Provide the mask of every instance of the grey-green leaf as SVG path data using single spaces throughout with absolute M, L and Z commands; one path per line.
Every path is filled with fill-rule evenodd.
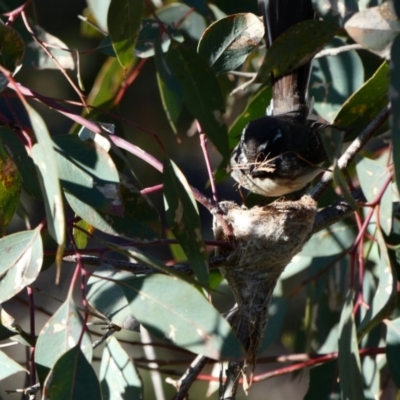
M 250 13 L 243 13 L 239 14 L 235 14 L 219 20 L 210 25 L 203 34 L 198 46 L 198 52 L 217 73 L 227 72 L 235 69 L 241 65 L 262 39 L 264 35 L 264 26 L 260 18 Z
M 32 149 L 32 156 L 35 164 L 38 170 L 42 187 L 42 192 L 44 200 L 47 219 L 47 225 L 50 233 L 53 238 L 59 245 L 63 245 L 65 240 L 65 227 L 66 229 L 64 210 L 62 195 L 57 168 L 56 156 L 53 148 L 53 144 L 50 135 L 44 122 L 40 115 L 30 106 L 26 103 L 23 103 L 27 111 L 38 143 L 35 144 Z
M 56 156 L 59 175 L 63 188 L 69 195 L 77 198 L 92 207 L 107 214 L 122 216 L 124 211 L 120 191 L 119 174 L 110 155 L 100 146 L 94 141 L 82 141 L 75 135 L 58 135 L 53 138 L 55 146 Z
M 132 360 L 119 343 L 115 337 L 111 337 L 108 341 L 103 351 L 100 368 L 100 372 L 99 376 L 100 380 L 103 397 L 103 399 L 117 400 L 118 399 L 132 399 L 139 400 L 143 398 L 143 391 L 141 379 L 135 366 Z
M 227 132 L 227 128 L 222 119 L 222 115 L 224 112 L 224 103 L 218 81 L 217 80 L 215 74 L 205 61 L 194 51 L 189 48 L 182 45 L 172 44 L 169 50 L 166 59 L 169 67 L 179 82 L 182 90 L 184 103 L 194 118 L 198 120 L 204 132 L 213 143 L 225 159 L 228 159 L 230 153 L 228 147 Z
M 23 372 L 26 374 L 29 372 L 17 363 L 10 357 L 5 354 L 4 352 L 0 351 L 0 380 L 1 380 L 5 379 L 14 374 L 19 372 Z
M 76 305 L 71 299 L 67 299 L 45 325 L 41 331 L 36 342 L 35 361 L 39 379 L 43 383 L 50 369 L 53 368 L 57 360 L 70 349 L 78 343 L 83 327 L 83 320 Z M 92 357 L 92 345 L 88 333 L 85 333 L 82 340 L 81 347 L 86 358 L 90 361 Z
M 202 294 L 194 287 L 179 279 L 159 274 L 136 278 L 126 275 L 120 280 L 117 272 L 104 271 L 94 274 L 90 279 L 88 285 L 88 299 L 92 306 L 113 320 L 118 317 L 120 313 L 125 313 L 124 318 L 136 319 L 158 337 L 166 339 L 179 346 L 195 353 L 202 354 L 214 359 L 236 358 L 243 355 L 243 349 L 228 323 L 213 306 L 209 304 Z M 113 280 L 115 275 L 118 280 Z
M 121 66 L 125 68 L 130 64 L 140 28 L 141 19 L 143 10 L 143 0 L 111 0 L 111 1 L 108 11 L 107 20 L 108 30 L 111 37 L 113 47 Z
M 388 363 L 389 370 L 394 381 L 398 388 L 400 388 L 400 318 L 390 321 L 385 325 L 387 326 L 386 341 L 387 346 L 386 349 L 386 355 Z
M 47 377 L 42 389 L 43 393 L 43 398 L 49 399 L 66 400 L 98 400 L 102 398 L 101 393 L 100 384 L 93 368 L 89 363 L 79 346 L 75 346 L 69 350 L 59 358 Z
M 42 241 L 39 229 L 31 231 L 26 231 L 12 234 L 0 239 L 0 253 L 2 256 L 2 261 L 0 271 L 0 304 L 11 298 L 22 290 L 28 285 L 35 281 L 40 271 L 43 260 L 43 254 Z
M 339 327 L 339 356 L 338 358 L 340 383 L 341 387 L 342 399 L 355 400 L 364 400 L 362 375 L 356 331 L 353 313 L 353 292 L 349 290 L 346 297 L 345 303 L 342 310 Z

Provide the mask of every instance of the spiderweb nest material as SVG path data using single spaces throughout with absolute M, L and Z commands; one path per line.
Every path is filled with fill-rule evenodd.
M 226 238 L 218 221 L 214 222 L 214 235 L 217 240 L 225 240 L 230 243 L 234 250 L 227 256 L 227 266 L 221 269 L 237 301 L 238 311 L 231 321 L 232 326 L 247 352 L 247 356 L 242 368 L 246 372 L 246 367 L 250 365 L 250 381 L 254 369 L 257 353 L 267 324 L 268 308 L 272 294 L 277 281 L 286 266 L 301 249 L 311 236 L 317 210 L 315 201 L 310 197 L 306 195 L 297 201 L 289 201 L 281 200 L 265 206 L 257 206 L 249 209 L 238 205 L 232 202 L 221 202 L 220 206 L 225 213 L 225 219 L 232 226 L 235 239 Z

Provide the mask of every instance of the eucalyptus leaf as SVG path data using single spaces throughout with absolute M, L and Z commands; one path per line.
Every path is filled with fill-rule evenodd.
M 389 67 L 388 63 L 384 62 L 380 66 L 370 78 L 342 104 L 337 114 L 334 119 L 333 124 L 344 128 L 348 128 L 350 132 L 346 137 L 349 140 L 358 136 L 362 129 L 366 127 L 388 102 L 389 76 Z M 357 74 L 357 70 L 354 70 L 354 74 Z
M 386 350 L 386 355 L 389 369 L 391 376 L 395 383 L 398 388 L 400 388 L 400 325 L 400 317 L 392 321 L 388 321 L 387 326 L 386 341 L 387 345 Z
M 314 106 L 317 112 L 327 121 L 332 121 L 341 108 L 343 103 L 364 84 L 364 69 L 362 61 L 359 55 L 354 51 L 343 52 L 335 56 L 329 56 L 317 59 L 313 61 L 313 65 L 310 86 L 310 95 L 314 100 Z M 342 47 L 346 44 L 342 39 L 334 38 L 326 47 L 326 49 L 334 49 Z M 339 127 L 347 128 L 349 125 L 338 124 Z
M 43 253 L 42 242 L 39 229 L 21 232 L 12 234 L 0 239 L 0 253 L 2 256 L 2 261 L 0 269 L 0 304 L 10 299 L 30 284 L 36 280 L 41 268 L 43 260 Z
M 161 48 L 162 52 L 167 52 L 171 44 L 171 38 L 178 42 L 183 42 L 184 38 L 178 30 L 172 26 L 168 25 L 160 26 L 159 22 L 153 19 L 142 19 L 140 32 L 134 52 L 135 56 L 142 58 L 146 58 L 154 56 L 156 43 L 159 43 Z
M 71 299 L 67 299 L 56 312 L 47 322 L 41 331 L 36 342 L 35 357 L 35 362 L 40 382 L 43 383 L 51 368 L 53 368 L 59 358 L 69 350 L 77 345 L 84 327 L 83 320 L 77 307 Z M 92 358 L 92 347 L 90 337 L 86 331 L 80 344 L 84 355 L 90 362 Z
M 43 200 L 43 198 L 35 166 L 32 159 L 28 154 L 26 149 L 13 130 L 6 126 L 0 126 L 0 139 L 4 144 L 6 151 L 10 154 L 18 169 L 23 189 L 29 194 L 37 199 Z
M 363 386 L 359 353 L 356 331 L 353 313 L 353 303 L 352 299 L 353 293 L 350 289 L 347 294 L 345 303 L 342 310 L 339 328 L 339 355 L 338 359 L 340 383 L 341 387 L 342 399 L 363 400 Z
M 32 28 L 37 38 L 48 46 L 47 50 L 51 53 L 52 57 L 47 54 L 36 40 L 32 36 L 27 44 L 26 53 L 24 59 L 24 66 L 25 66 L 41 70 L 46 69 L 59 69 L 61 64 L 61 68 L 73 70 L 75 69 L 75 62 L 73 56 L 73 51 L 69 49 L 65 43 L 55 36 L 47 32 L 41 27 L 37 25 L 33 25 Z M 59 63 L 57 63 L 51 58 L 53 57 Z
M 164 275 L 158 274 L 142 277 L 135 277 L 124 275 L 121 280 L 118 272 L 114 273 L 106 270 L 92 275 L 88 283 L 88 299 L 91 305 L 114 321 L 122 313 L 125 319 L 137 319 L 144 327 L 157 336 L 195 353 L 202 354 L 214 359 L 236 358 L 243 355 L 243 350 L 238 340 L 234 335 L 227 321 L 213 308 L 196 288 L 179 279 Z
M 243 63 L 249 54 L 257 46 L 264 36 L 264 26 L 260 18 L 250 13 L 242 13 L 228 16 L 215 22 L 208 27 L 203 34 L 198 46 L 198 52 L 217 73 L 227 72 L 235 69 Z
M 203 130 L 219 151 L 224 158 L 228 159 L 229 155 L 227 135 L 227 130 L 222 118 L 224 111 L 224 101 L 220 90 L 219 85 L 214 73 L 204 60 L 195 52 L 188 47 L 175 44 L 169 49 L 166 60 L 169 67 L 179 82 L 182 90 L 184 103 L 194 118 L 198 120 Z
M 143 399 L 143 391 L 141 379 L 135 366 L 132 360 L 120 344 L 115 337 L 111 337 L 108 341 L 103 351 L 99 376 L 102 390 L 103 398 L 107 399 L 128 398 L 140 400 Z
M 208 271 L 206 247 L 202 238 L 201 227 L 198 209 L 190 187 L 182 173 L 172 161 L 167 161 L 164 165 L 163 171 L 164 191 L 164 204 L 168 223 L 172 231 L 185 252 L 197 278 L 204 285 L 208 285 Z
M 106 32 L 108 31 L 107 22 L 107 17 L 109 8 L 111 1 L 112 0 L 87 0 L 87 3 L 90 10 L 95 18 L 96 21 L 98 26 L 102 31 Z
M 20 372 L 27 374 L 28 372 L 27 370 L 13 360 L 12 358 L 7 355 L 2 351 L 0 351 L 0 380 L 1 380 L 5 379 L 14 374 Z
M 302 255 L 314 257 L 324 257 L 342 253 L 343 252 L 350 248 L 355 238 L 355 234 L 349 226 L 343 222 L 339 222 L 313 235 L 311 239 L 306 244 L 300 254 Z
M 330 24 L 324 21 L 308 20 L 293 26 L 288 29 L 276 39 L 268 50 L 264 61 L 259 71 L 257 79 L 258 82 L 265 82 L 269 79 L 271 72 L 276 77 L 281 76 L 302 65 L 308 62 L 334 37 L 337 32 L 337 28 Z
M 60 357 L 55 364 L 47 377 L 42 390 L 46 397 L 50 399 L 74 399 L 85 398 L 85 400 L 98 400 L 102 398 L 100 384 L 93 368 L 78 345 L 69 350 Z
M 4 236 L 5 230 L 13 217 L 17 209 L 19 203 L 21 187 L 21 180 L 19 172 L 15 163 L 11 157 L 8 154 L 1 140 L 0 141 L 0 231 L 3 237 Z
M 162 103 L 167 117 L 171 127 L 175 134 L 177 132 L 176 123 L 181 112 L 183 104 L 182 92 L 181 87 L 179 82 L 168 67 L 165 57 L 159 42 L 154 42 L 155 55 L 155 59 L 157 71 L 157 80 Z
M 393 41 L 400 33 L 400 21 L 394 13 L 389 2 L 384 2 L 382 5 L 364 10 L 359 12 L 354 15 L 346 22 L 345 27 L 346 30 L 353 40 L 365 48 L 386 59 L 390 58 L 391 45 Z
M 107 16 L 107 24 L 113 47 L 121 66 L 125 68 L 130 65 L 137 38 L 139 33 L 143 8 L 143 0 L 111 0 Z
M 390 118 L 391 124 L 391 134 L 393 149 L 393 158 L 396 180 L 398 191 L 400 191 L 400 98 L 398 94 L 400 93 L 400 34 L 393 42 L 391 54 L 392 55 L 390 67 L 390 85 L 389 96 L 391 103 L 391 114 Z
M 157 15 L 162 22 L 168 25 L 175 26 L 175 28 L 184 33 L 193 39 L 198 41 L 203 33 L 207 26 L 206 22 L 204 17 L 187 5 L 182 3 L 170 3 L 157 11 Z
M 75 135 L 58 135 L 53 138 L 59 175 L 63 188 L 70 196 L 77 198 L 88 206 L 92 207 L 107 214 L 122 216 L 124 211 L 120 190 L 119 174 L 109 154 L 95 141 L 82 141 Z

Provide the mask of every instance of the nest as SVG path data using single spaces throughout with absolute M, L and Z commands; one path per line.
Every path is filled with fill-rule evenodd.
M 303 196 L 299 201 L 278 201 L 262 207 L 244 208 L 232 202 L 221 202 L 220 206 L 225 213 L 225 219 L 232 226 L 235 238 L 234 242 L 229 242 L 234 249 L 227 258 L 227 266 L 221 269 L 236 298 L 238 310 L 231 323 L 239 339 L 248 353 L 243 367 L 251 366 L 251 376 L 254 369 L 257 353 L 266 328 L 268 315 L 268 307 L 276 282 L 286 266 L 296 254 L 300 251 L 311 235 L 317 210 L 315 201 L 310 196 Z M 218 222 L 214 222 L 214 233 L 216 239 L 229 241 Z

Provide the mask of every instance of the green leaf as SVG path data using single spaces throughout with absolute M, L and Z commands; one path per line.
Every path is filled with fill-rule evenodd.
M 184 39 L 180 32 L 173 26 L 165 25 L 161 27 L 159 22 L 153 19 L 142 19 L 141 24 L 141 28 L 134 52 L 135 55 L 141 58 L 147 58 L 152 57 L 155 53 L 155 47 L 157 42 L 162 52 L 167 52 L 171 44 L 171 38 L 178 42 L 183 42 Z
M 169 49 L 167 56 L 167 63 L 170 68 L 180 83 L 182 88 L 184 103 L 194 118 L 198 120 L 203 130 L 219 151 L 224 158 L 228 160 L 229 154 L 226 125 L 222 122 L 222 115 L 224 111 L 224 103 L 218 83 L 214 73 L 204 60 L 195 52 L 184 46 L 175 44 Z
M 17 69 L 21 64 L 24 53 L 24 44 L 18 32 L 9 26 L 7 26 L 2 23 L 0 26 L 0 65 L 12 73 L 17 70 Z M 8 82 L 3 73 L 0 73 L 0 92 L 7 86 Z
M 180 114 L 183 104 L 182 91 L 179 82 L 168 67 L 163 53 L 159 42 L 155 42 L 155 59 L 157 71 L 157 81 L 160 93 L 162 104 L 171 127 L 174 133 L 177 133 L 176 123 Z
M 374 160 L 365 157 L 361 158 L 359 155 L 356 167 L 357 173 L 363 193 L 370 204 L 377 200 L 377 196 L 381 191 L 385 183 L 389 179 L 390 171 L 387 167 L 388 158 L 388 154 L 386 152 Z M 392 227 L 392 190 L 390 182 L 382 197 L 381 196 L 379 211 L 379 219 L 380 225 L 386 235 L 389 235 Z
M 333 57 L 325 57 L 314 59 L 313 64 L 310 87 L 310 95 L 314 100 L 314 105 L 316 110 L 322 117 L 328 121 L 332 121 L 342 107 L 343 103 L 364 84 L 364 68 L 362 60 L 356 51 L 343 52 Z M 347 44 L 343 39 L 335 38 L 331 40 L 326 48 L 331 49 L 339 48 Z M 346 128 L 350 127 L 351 123 L 339 124 L 335 121 L 335 125 Z
M 39 114 L 24 101 L 24 105 L 27 111 L 38 143 L 33 146 L 32 151 L 32 156 L 39 173 L 43 196 L 44 200 L 47 219 L 47 224 L 50 234 L 61 247 L 64 243 L 65 239 L 65 219 L 61 188 L 58 175 L 56 157 L 51 138 L 46 126 Z
M 247 57 L 256 47 L 263 38 L 264 34 L 264 25 L 260 18 L 250 13 L 243 13 L 228 16 L 215 22 L 209 26 L 203 34 L 198 45 L 198 52 L 217 73 L 227 72 L 235 69 L 241 65 Z
M 357 136 L 388 102 L 389 74 L 389 66 L 385 61 L 377 70 L 370 79 L 369 79 L 353 94 L 342 104 L 340 109 L 334 119 L 333 124 L 340 127 L 351 128 L 351 139 Z
M 215 359 L 237 358 L 243 355 L 241 346 L 227 322 L 196 288 L 181 280 L 166 275 L 156 274 L 145 277 L 132 278 L 132 275 L 127 274 L 121 279 L 114 280 L 114 275 L 118 276 L 118 272 L 105 271 L 93 274 L 88 283 L 88 299 L 91 305 L 114 321 L 121 313 L 125 314 L 124 319 L 136 319 L 144 326 L 157 336 L 170 341 L 178 346 L 199 354 Z
M 11 337 L 18 335 L 18 331 L 15 326 L 15 319 L 4 310 L 0 304 L 0 341 L 2 341 Z
M 112 0 L 87 0 L 87 4 L 95 19 L 99 28 L 104 32 L 107 32 L 107 17 L 109 8 L 111 1 Z
M 399 389 L 400 387 L 400 318 L 390 321 L 386 325 L 387 329 L 386 336 L 386 355 L 389 369 L 392 378 Z
M 110 155 L 99 145 L 93 140 L 84 141 L 80 140 L 76 135 L 58 135 L 53 138 L 55 147 L 59 177 L 68 200 L 72 197 L 77 198 L 89 206 L 94 208 L 107 214 L 122 216 L 124 211 L 120 191 L 119 174 Z
M 271 72 L 277 78 L 311 60 L 313 56 L 317 53 L 334 37 L 338 30 L 336 27 L 324 21 L 308 20 L 293 26 L 288 29 L 276 39 L 268 50 L 266 57 L 258 73 L 257 81 L 262 82 L 269 81 Z
M 103 397 L 103 399 L 135 399 L 139 400 L 143 398 L 143 391 L 141 379 L 132 360 L 124 350 L 115 337 L 111 337 L 108 341 L 103 351 L 99 375 Z
M 339 327 L 339 355 L 338 359 L 339 369 L 339 374 L 342 397 L 343 399 L 360 400 L 364 400 L 363 391 L 363 385 L 358 345 L 353 313 L 353 303 L 352 299 L 353 293 L 351 289 L 347 294 L 345 303 L 342 310 Z
M 3 25 L 5 24 L 0 24 L 0 45 L 1 49 L 0 58 L 0 65 L 9 71 L 12 72 L 21 64 L 24 53 L 24 44 L 18 32 L 14 29 L 9 26 Z
M 69 350 L 59 358 L 47 377 L 43 387 L 43 398 L 62 400 L 79 400 L 84 398 L 86 400 L 98 400 L 102 398 L 100 386 L 98 379 L 92 367 L 79 347 L 75 346 Z
M 196 202 L 184 175 L 172 161 L 167 160 L 164 165 L 163 173 L 164 193 L 164 204 L 168 224 L 187 256 L 190 264 L 194 272 L 200 283 L 204 285 L 208 285 L 208 271 L 206 247 L 202 238 L 201 224 Z
M 93 226 L 88 223 L 87 221 L 81 220 L 74 224 L 73 233 L 74 238 L 77 249 L 85 249 L 87 246 L 90 238 L 91 237 L 81 230 L 82 229 L 89 233 L 90 234 L 92 234 L 94 230 Z
M 19 203 L 21 188 L 21 179 L 16 165 L 12 158 L 7 153 L 2 141 L 0 139 L 0 235 L 4 236 L 6 228 L 10 222 L 16 211 Z
M 36 198 L 41 200 L 43 199 L 37 174 L 32 158 L 28 156 L 27 150 L 14 132 L 8 126 L 0 126 L 0 139 L 4 144 L 9 154 L 11 154 L 14 162 L 16 163 L 22 182 L 22 186 L 26 192 Z
M 2 260 L 0 268 L 0 280 L 1 284 L 0 299 L 0 304 L 13 297 L 27 286 L 36 280 L 41 268 L 43 260 L 43 255 L 42 242 L 39 229 L 31 231 L 26 231 L 9 235 L 4 238 L 0 239 L 0 253 L 2 256 Z
M 398 190 L 400 191 L 400 98 L 397 93 L 400 93 L 400 34 L 393 42 L 391 54 L 390 77 L 390 84 L 389 97 L 391 104 L 391 114 L 390 118 L 391 126 L 392 140 L 393 152 L 392 150 L 396 181 Z
M 355 239 L 355 234 L 353 230 L 348 227 L 350 226 L 342 222 L 339 222 L 313 235 L 311 239 L 306 244 L 300 254 L 303 255 L 313 257 L 324 257 L 339 254 L 350 248 Z
M 112 43 L 118 59 L 122 67 L 125 68 L 130 65 L 137 38 L 140 28 L 141 19 L 143 10 L 143 0 L 111 0 L 111 1 L 107 16 L 108 30 L 111 37 Z
M 336 382 L 337 376 L 337 371 L 338 363 L 335 361 L 331 361 L 310 369 L 309 384 L 308 390 L 303 400 L 339 400 L 340 396 L 338 392 L 340 388 L 339 384 Z
M 41 331 L 36 342 L 35 357 L 35 362 L 40 382 L 43 383 L 51 368 L 53 368 L 59 358 L 70 349 L 76 346 L 80 337 L 83 327 L 83 321 L 78 309 L 73 301 L 68 299 L 47 322 Z M 81 347 L 86 358 L 90 361 L 92 358 L 92 345 L 88 333 L 85 333 L 82 340 Z
M 353 210 L 356 210 L 358 206 L 352 195 L 348 186 L 348 183 L 346 178 L 342 170 L 335 166 L 333 170 L 333 176 L 335 184 L 339 187 L 344 198 L 347 203 L 351 206 Z
M 344 27 L 351 38 L 358 44 L 383 58 L 390 58 L 390 50 L 392 42 L 400 32 L 400 22 L 394 13 L 389 2 L 385 2 L 381 5 L 376 7 L 372 7 L 354 14 L 346 23 Z
M 177 278 L 197 287 L 202 285 L 198 281 L 184 273 L 176 270 L 167 266 L 161 261 L 157 258 L 148 254 L 139 252 L 139 251 L 133 249 L 129 249 L 125 247 L 121 247 L 111 243 L 102 241 L 98 238 L 95 239 L 105 247 L 106 247 L 113 251 L 126 257 L 134 260 L 138 263 L 143 265 L 146 268 L 153 268 L 155 271 L 163 273 Z M 204 286 L 203 286 L 203 288 L 209 288 Z
M 367 356 L 363 358 L 362 368 L 363 376 L 365 384 L 364 394 L 366 399 L 380 398 L 381 390 L 381 380 L 380 378 L 382 372 L 380 367 L 379 369 L 379 361 L 378 357 L 374 356 Z
M 386 243 L 385 243 L 383 235 L 378 228 L 375 235 L 379 249 L 379 276 L 378 274 L 379 283 L 374 295 L 373 300 L 363 319 L 358 327 L 358 336 L 361 338 L 375 326 L 388 316 L 388 312 L 387 308 L 391 305 L 391 302 L 396 291 L 396 278 L 393 271 Z
M 73 70 L 75 69 L 75 62 L 73 56 L 72 57 L 73 52 L 68 50 L 68 46 L 58 38 L 50 34 L 38 25 L 33 25 L 32 28 L 37 37 L 44 43 L 46 43 L 47 49 L 63 68 Z M 34 38 L 30 34 L 29 40 L 24 42 L 27 44 L 25 56 L 23 62 L 24 66 L 40 70 L 47 69 L 55 69 L 59 70 L 59 65 L 51 58 L 48 55 Z
M 125 66 L 125 70 L 121 66 L 116 58 L 110 58 L 105 62 L 97 75 L 87 100 L 88 104 L 105 110 L 110 108 L 114 105 L 115 98 L 123 83 L 129 73 L 137 63 L 137 57 L 132 56 L 130 64 Z M 100 113 L 100 111 L 93 109 L 89 113 L 89 119 L 95 119 Z
M 172 3 L 164 6 L 156 12 L 159 19 L 165 24 L 175 27 L 193 39 L 198 41 L 203 33 L 207 26 L 205 18 L 195 11 L 192 10 L 192 8 L 184 4 L 178 3 Z
M 0 351 L 0 380 L 1 380 L 5 379 L 14 374 L 19 372 L 23 372 L 27 375 L 28 371 L 17 363 L 11 358 L 4 353 L 5 352 Z
M 128 301 L 125 296 L 123 289 L 120 285 L 108 281 L 107 279 L 111 278 L 116 281 L 122 281 L 132 278 L 132 273 L 124 271 L 118 271 L 108 264 L 104 264 L 96 270 L 96 277 L 90 276 L 87 287 L 87 291 L 88 300 L 91 306 L 111 320 L 113 324 L 124 329 L 137 332 L 139 324 Z M 112 298 L 112 303 L 108 300 Z
M 96 229 L 111 235 L 129 238 L 153 239 L 159 237 L 159 217 L 157 211 L 154 207 L 123 175 L 120 175 L 121 193 L 124 212 L 123 216 L 117 216 L 101 212 L 76 198 L 76 197 L 66 194 L 69 203 L 74 212 Z

